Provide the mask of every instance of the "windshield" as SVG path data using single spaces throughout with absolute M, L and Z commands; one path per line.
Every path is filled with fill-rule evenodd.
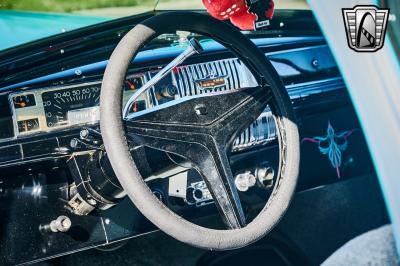
M 201 0 L 92 0 L 0 0 L 0 36 L 8 36 L 0 39 L 0 50 L 16 46 L 21 44 L 64 32 L 121 17 L 133 15 L 155 10 L 192 10 L 205 9 Z M 275 8 L 288 9 L 307 9 L 308 7 L 305 0 L 280 0 L 275 2 Z

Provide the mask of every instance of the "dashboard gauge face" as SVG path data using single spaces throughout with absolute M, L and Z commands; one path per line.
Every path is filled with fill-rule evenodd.
M 51 128 L 76 124 L 76 116 L 77 112 L 72 111 L 84 109 L 90 107 L 94 107 L 99 105 L 100 91 L 100 84 L 84 86 L 50 91 L 42 93 L 42 98 L 47 127 Z M 70 121 L 69 114 L 74 114 L 74 121 Z M 93 122 L 91 121 L 85 121 L 81 118 L 80 123 Z M 88 118 L 93 119 L 89 114 Z
M 125 91 L 134 90 L 141 88 L 143 85 L 143 77 L 133 77 L 125 80 L 124 89 Z
M 27 134 L 39 132 L 48 132 L 78 125 L 99 123 L 100 117 L 100 106 L 99 108 L 101 83 L 97 81 L 96 82 L 77 85 L 72 86 L 40 88 L 24 92 L 19 92 L 11 94 L 6 98 L 7 104 L 13 106 L 14 116 L 14 127 L 17 134 Z M 136 74 L 126 78 L 122 88 L 122 103 L 124 106 L 134 92 L 142 86 L 145 80 L 145 76 Z M 137 100 L 130 111 L 131 113 L 141 111 L 151 107 L 150 102 L 150 93 L 143 93 Z
M 146 102 L 143 100 L 139 100 L 135 102 L 134 102 L 132 106 L 132 109 L 129 111 L 132 113 L 138 112 L 146 109 Z
M 15 109 L 28 107 L 35 106 L 36 104 L 35 98 L 33 94 L 27 94 L 23 95 L 18 95 L 13 97 L 13 102 Z
M 33 131 L 39 129 L 39 122 L 38 118 L 33 118 L 35 119 L 30 119 L 26 120 L 18 121 L 18 129 L 19 133 L 21 133 Z

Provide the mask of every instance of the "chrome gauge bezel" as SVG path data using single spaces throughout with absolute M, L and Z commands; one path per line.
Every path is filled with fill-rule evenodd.
M 99 121 L 89 122 L 80 123 L 72 125 L 64 125 L 52 127 L 48 127 L 46 123 L 46 119 L 44 110 L 44 106 L 42 100 L 42 94 L 46 92 L 59 91 L 74 88 L 81 88 L 81 87 L 98 85 L 100 89 L 101 81 L 95 81 L 91 82 L 86 82 L 78 84 L 69 85 L 61 86 L 52 86 L 40 88 L 30 89 L 22 89 L 17 92 L 9 93 L 8 98 L 12 114 L 13 125 L 14 131 L 14 137 L 17 138 L 28 136 L 32 136 L 45 133 L 50 133 L 64 130 L 69 129 L 79 128 L 83 125 L 93 126 L 99 123 Z M 39 119 L 40 126 L 38 130 L 23 132 L 19 132 L 18 127 L 18 121 L 24 121 L 18 118 L 18 112 L 20 112 L 21 108 L 16 109 L 13 101 L 14 97 L 19 96 L 27 95 L 28 94 L 34 94 L 36 104 L 35 106 L 27 107 L 25 108 L 37 109 L 41 110 L 35 110 L 32 114 L 27 116 L 27 119 L 35 118 Z M 146 82 L 147 78 L 145 73 L 127 75 L 126 79 L 139 78 Z M 145 97 L 146 105 L 151 106 L 150 96 L 147 94 L 142 97 Z M 124 94 L 124 98 L 128 99 L 129 97 L 123 87 L 122 89 Z M 89 107 L 94 107 L 92 106 L 86 106 Z

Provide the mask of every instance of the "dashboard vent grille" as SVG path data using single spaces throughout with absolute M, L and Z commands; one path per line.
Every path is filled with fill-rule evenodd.
M 221 60 L 179 67 L 175 76 L 180 98 L 181 97 L 196 95 L 212 91 L 222 91 L 241 88 L 240 78 L 241 70 L 243 67 L 238 59 L 227 59 L 225 60 Z M 208 79 L 210 80 L 214 78 L 216 79 L 221 78 L 224 80 L 222 84 L 213 87 L 213 88 L 206 90 L 199 85 L 198 81 Z
M 180 66 L 174 74 L 175 81 L 178 89 L 179 97 L 193 96 L 207 92 L 212 92 L 236 89 L 246 87 L 257 86 L 257 83 L 253 76 L 246 66 L 241 63 L 239 59 L 235 58 L 183 66 Z M 266 144 L 276 139 L 276 131 L 275 122 L 270 110 L 268 109 L 261 114 L 259 118 L 250 125 L 235 141 L 233 147 L 234 152 Z M 223 82 L 214 84 L 208 90 L 201 86 L 199 81 L 212 81 L 215 79 L 223 79 Z
M 264 145 L 271 142 L 275 140 L 277 136 L 275 121 L 271 111 L 267 110 L 260 115 L 258 119 L 251 124 L 248 128 L 244 130 L 241 134 L 234 142 L 232 151 L 239 151 L 254 147 L 260 145 Z

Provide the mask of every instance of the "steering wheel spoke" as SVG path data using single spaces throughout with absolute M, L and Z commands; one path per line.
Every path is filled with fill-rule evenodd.
M 127 134 L 137 143 L 178 155 L 186 158 L 201 175 L 206 183 L 213 197 L 219 211 L 224 221 L 229 228 L 239 228 L 245 225 L 244 215 L 237 190 L 234 183 L 227 152 L 236 135 L 253 122 L 265 108 L 271 97 L 267 87 L 254 87 L 229 92 L 209 94 L 183 100 L 176 104 L 155 109 L 147 113 L 131 118 L 126 121 Z
M 146 129 L 130 128 L 129 136 L 134 139 L 137 143 L 178 155 L 188 160 L 193 167 L 199 172 L 206 184 L 213 198 L 219 212 L 224 222 L 228 228 L 234 229 L 243 227 L 245 224 L 244 214 L 236 187 L 234 183 L 227 153 L 224 147 L 216 142 L 215 137 L 202 133 L 193 133 L 161 132 L 156 130 Z
M 201 145 L 190 155 L 190 159 L 195 165 L 196 170 L 199 172 L 206 184 L 213 198 L 219 212 L 226 226 L 231 229 L 237 229 L 245 226 L 246 224 L 245 217 L 237 189 L 234 183 L 233 177 L 228 157 L 224 148 L 217 145 L 212 145 L 212 144 L 207 147 Z
M 231 109 L 218 119 L 213 126 L 211 130 L 213 135 L 215 135 L 220 143 L 224 143 L 225 145 L 230 146 L 238 135 L 253 122 L 254 122 L 265 109 L 272 97 L 272 93 L 269 86 L 259 86 L 252 88 L 248 88 L 247 91 L 250 95 L 247 97 L 243 97 L 243 100 L 230 107 Z
M 221 216 L 228 228 L 242 228 L 245 224 L 245 220 L 244 215 L 237 190 L 234 183 L 228 157 L 226 151 L 221 145 L 217 144 L 215 138 L 209 135 L 203 134 L 196 134 L 186 135 L 165 133 L 163 138 L 152 136 L 149 134 L 145 136 L 137 133 L 129 134 L 137 142 L 141 144 L 181 156 L 189 161 L 193 168 L 197 170 L 207 185 Z

